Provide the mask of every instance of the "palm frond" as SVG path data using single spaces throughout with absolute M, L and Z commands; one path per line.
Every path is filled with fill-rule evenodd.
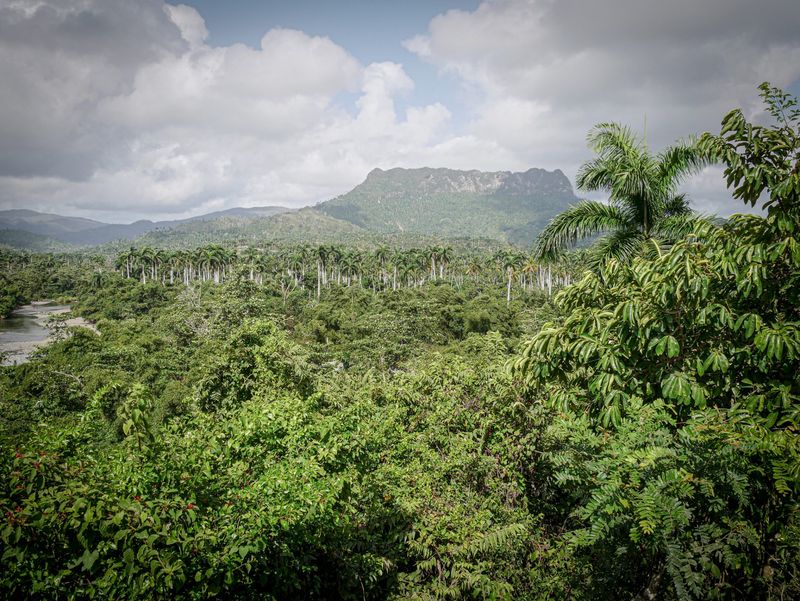
M 658 171 L 658 178 L 664 187 L 664 193 L 668 195 L 686 178 L 698 172 L 713 162 L 709 153 L 701 148 L 696 139 L 691 138 L 685 141 L 680 141 L 659 153 L 657 157 Z
M 594 201 L 584 201 L 555 216 L 540 234 L 537 240 L 535 252 L 538 258 L 551 258 L 567 247 L 573 245 L 577 240 L 592 236 L 605 231 L 631 227 L 629 215 L 621 208 Z
M 652 233 L 655 238 L 667 243 L 673 243 L 687 236 L 713 224 L 712 218 L 692 212 L 669 215 L 658 222 Z
M 663 218 L 680 215 L 690 215 L 694 213 L 689 204 L 687 194 L 683 193 L 669 197 L 664 203 L 662 210 L 662 214 Z
M 591 129 L 587 136 L 587 142 L 590 149 L 600 154 L 604 154 L 608 153 L 612 154 L 630 156 L 638 155 L 642 153 L 644 149 L 643 145 L 639 137 L 635 135 L 629 127 L 613 122 L 606 122 L 598 124 Z
M 588 147 L 597 153 L 598 157 L 584 164 L 577 173 L 576 184 L 580 190 L 604 190 L 612 192 L 612 197 L 621 198 L 621 185 L 625 180 L 634 181 L 629 175 L 637 169 L 648 156 L 638 137 L 626 126 L 612 122 L 598 124 L 587 134 Z
M 576 185 L 578 189 L 584 191 L 609 190 L 613 184 L 616 174 L 615 170 L 616 165 L 612 165 L 602 157 L 598 157 L 583 164 L 580 168 L 576 176 Z
M 629 263 L 635 256 L 643 254 L 649 240 L 639 229 L 626 228 L 617 230 L 597 240 L 590 249 L 588 263 L 596 270 L 611 258 L 622 263 Z

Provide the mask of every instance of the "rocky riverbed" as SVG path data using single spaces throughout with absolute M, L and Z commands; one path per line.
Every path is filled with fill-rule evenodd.
M 2 360 L 2 365 L 12 365 L 26 362 L 34 350 L 51 342 L 53 338 L 53 332 L 47 326 L 52 316 L 70 313 L 71 307 L 67 305 L 60 305 L 48 300 L 34 302 L 17 308 L 6 319 L 0 319 L 0 356 Z M 74 326 L 85 327 L 97 332 L 95 326 L 83 318 L 79 317 L 73 317 L 65 320 L 64 324 L 68 327 Z

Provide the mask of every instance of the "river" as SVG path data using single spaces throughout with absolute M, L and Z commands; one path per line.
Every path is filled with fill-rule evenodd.
M 35 349 L 48 343 L 50 338 L 50 332 L 45 325 L 49 316 L 55 314 L 70 312 L 70 305 L 61 305 L 48 301 L 39 301 L 17 308 L 6 319 L 0 319 L 0 352 L 3 356 L 2 365 L 12 365 L 26 362 L 31 354 Z M 87 325 L 86 321 L 78 318 L 68 320 L 68 325 Z

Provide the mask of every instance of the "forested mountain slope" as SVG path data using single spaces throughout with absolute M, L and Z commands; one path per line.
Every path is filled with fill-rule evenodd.
M 0 211 L 0 243 L 19 248 L 31 248 L 25 242 L 28 237 L 7 233 L 12 230 L 49 237 L 52 241 L 36 249 L 58 248 L 59 243 L 87 246 L 113 243 L 115 247 L 132 240 L 135 244 L 178 248 L 206 244 L 249 244 L 273 240 L 314 243 L 375 241 L 389 234 L 418 243 L 431 236 L 441 239 L 480 239 L 528 246 L 553 216 L 577 201 L 569 181 L 562 172 L 531 169 L 521 173 L 468 171 L 429 168 L 411 169 L 394 168 L 387 171 L 375 169 L 353 190 L 333 199 L 299 211 L 277 206 L 230 209 L 182 220 L 160 221 L 141 220 L 130 224 L 108 224 L 91 220 L 25 210 Z
M 131 240 L 152 231 L 170 229 L 186 224 L 213 222 L 232 219 L 244 222 L 290 211 L 287 207 L 265 206 L 263 207 L 241 207 L 209 213 L 181 220 L 161 221 L 141 220 L 128 224 L 111 224 L 88 219 L 45 213 L 24 209 L 0 211 L 0 242 L 11 246 L 20 247 L 17 241 L 25 238 L 7 233 L 11 230 L 45 236 L 53 240 L 52 247 L 58 246 L 56 242 L 85 246 L 102 244 L 117 240 Z
M 386 171 L 374 169 L 362 184 L 345 194 L 316 206 L 319 210 L 333 217 L 345 220 L 371 231 L 382 233 L 408 232 L 449 237 L 488 237 L 519 244 L 530 244 L 551 218 L 578 200 L 574 194 L 570 182 L 560 170 L 551 172 L 541 169 L 530 169 L 524 172 L 489 172 L 426 168 L 414 169 L 395 168 Z

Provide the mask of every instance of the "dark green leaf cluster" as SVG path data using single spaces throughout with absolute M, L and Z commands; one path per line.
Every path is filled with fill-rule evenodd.
M 565 540 L 574 552 L 613 557 L 615 563 L 592 575 L 609 587 L 638 588 L 651 598 L 673 595 L 679 599 L 796 596 L 800 591 L 797 532 L 800 507 L 800 258 L 797 171 L 798 115 L 792 99 L 764 85 L 762 93 L 776 122 L 773 126 L 752 126 L 736 110 L 725 118 L 721 136 L 704 135 L 701 145 L 723 160 L 735 195 L 751 203 L 764 196 L 766 216 L 735 216 L 721 228 L 706 226 L 680 241 L 661 257 L 609 262 L 555 298 L 563 317 L 549 324 L 526 344 L 514 367 L 527 381 L 533 397 L 559 413 L 551 429 L 549 459 L 555 467 L 553 476 L 576 502 L 568 518 L 574 526 Z

